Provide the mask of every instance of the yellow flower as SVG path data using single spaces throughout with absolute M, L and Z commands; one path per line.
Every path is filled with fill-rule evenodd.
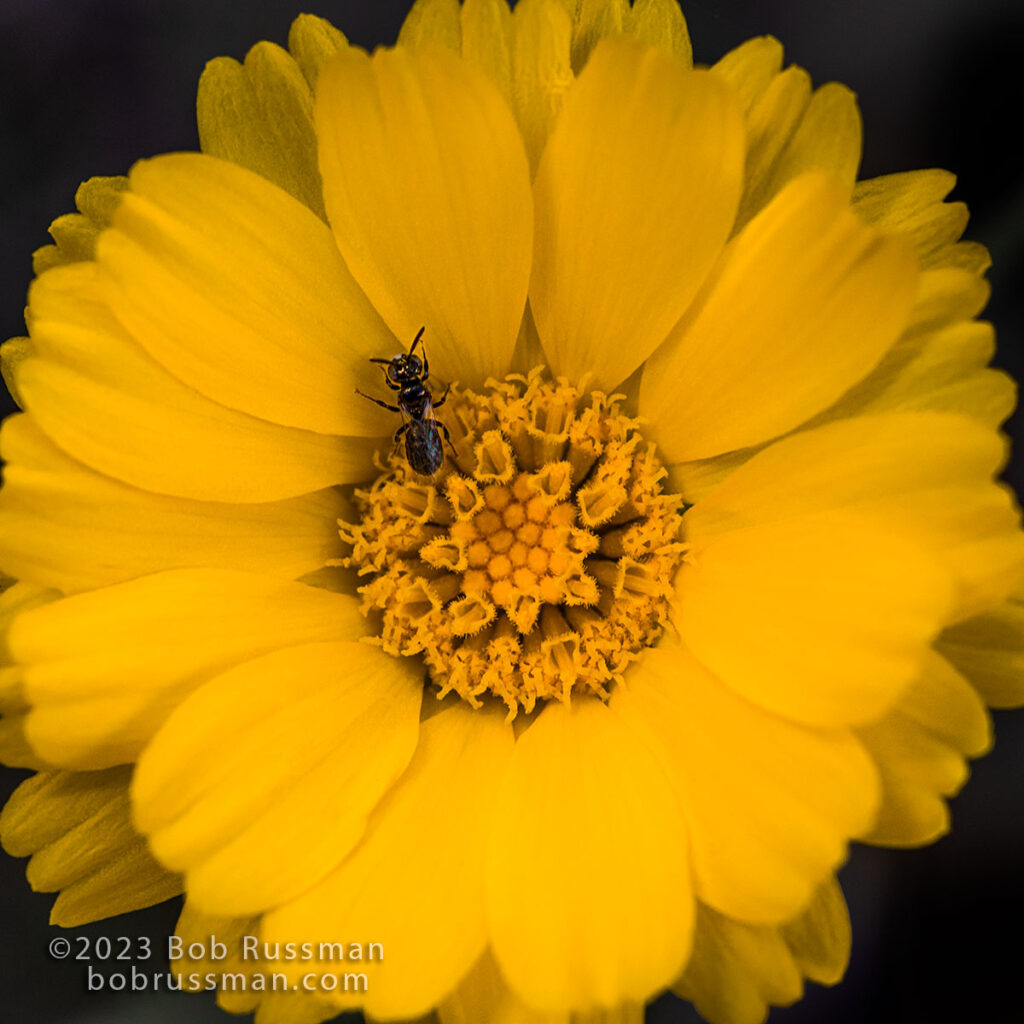
M 974 319 L 987 299 L 985 250 L 960 240 L 967 211 L 945 201 L 953 176 L 927 170 L 856 183 L 861 131 L 853 94 L 783 66 L 779 43 L 758 38 L 695 71 L 684 21 L 673 0 L 618 2 L 420 0 L 394 49 L 367 56 L 320 18 L 299 17 L 286 50 L 267 44 L 207 67 L 197 99 L 203 153 L 162 156 L 79 190 L 79 213 L 56 221 L 29 295 L 29 336 L 4 345 L 4 375 L 24 411 L 3 425 L 0 568 L 18 581 L 1 596 L 0 755 L 39 772 L 13 795 L 0 823 L 8 852 L 28 856 L 32 886 L 59 893 L 52 919 L 67 927 L 186 893 L 178 934 L 187 942 L 224 941 L 227 960 L 196 950 L 176 972 L 239 971 L 250 990 L 220 986 L 221 1005 L 267 1023 L 324 1020 L 355 1006 L 377 1020 L 632 1022 L 669 986 L 716 1024 L 753 1021 L 801 996 L 804 979 L 834 984 L 845 970 L 850 930 L 835 874 L 852 839 L 897 846 L 929 843 L 949 827 L 946 803 L 991 741 L 986 707 L 1022 704 L 1024 542 L 1011 496 L 993 480 L 1006 454 L 997 428 L 1014 406 L 1013 383 L 991 368 L 992 328 Z M 265 993 L 258 979 L 274 970 L 301 991 Z M 317 944 L 337 944 L 368 959 L 334 961 Z M 431 444 L 445 460 L 435 473 L 417 473 Z M 258 938 L 262 959 L 244 958 L 244 936 Z

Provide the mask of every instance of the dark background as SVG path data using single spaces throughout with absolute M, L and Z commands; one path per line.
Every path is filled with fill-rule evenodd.
M 356 43 L 367 46 L 392 43 L 408 5 L 401 0 L 144 0 L 0 0 L 0 288 L 0 338 L 20 334 L 32 250 L 49 241 L 45 228 L 54 217 L 72 210 L 75 187 L 90 175 L 123 173 L 137 158 L 196 146 L 194 87 L 206 60 L 222 54 L 240 58 L 259 38 L 285 43 L 291 19 L 305 10 L 328 17 Z M 1024 102 L 1020 63 L 1024 48 L 1024 5 L 1018 0 L 692 0 L 684 5 L 698 62 L 709 63 L 749 36 L 771 32 L 786 44 L 787 59 L 808 68 L 816 83 L 840 79 L 858 92 L 865 124 L 863 176 L 921 167 L 944 166 L 960 175 L 955 197 L 968 201 L 973 215 L 967 235 L 991 248 L 993 298 L 986 314 L 1000 330 L 1000 364 L 1021 377 L 1023 304 L 1024 176 L 1017 156 Z M 831 991 L 811 986 L 807 997 L 793 1009 L 772 1011 L 775 1024 L 879 1022 L 1023 1021 L 1024 835 L 1020 782 L 1024 768 L 1024 715 L 996 714 L 997 748 L 976 765 L 972 780 L 954 804 L 954 831 L 936 846 L 905 852 L 856 847 L 841 876 L 854 923 L 853 959 L 845 982 Z M 46 926 L 51 897 L 29 893 L 20 862 L 0 855 L 0 1018 L 31 1023 L 226 1022 L 208 996 L 85 993 L 83 963 L 51 961 L 45 947 L 53 936 L 149 934 L 159 946 L 174 926 L 176 903 L 66 933 Z M 696 1021 L 691 1008 L 667 996 L 648 1011 L 649 1023 Z M 0 778 L 1 798 L 22 778 L 6 770 Z M 1007 472 L 1020 494 L 1020 463 Z

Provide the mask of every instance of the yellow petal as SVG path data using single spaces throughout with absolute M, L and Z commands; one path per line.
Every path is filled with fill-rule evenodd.
M 317 569 L 341 553 L 336 521 L 353 513 L 336 488 L 278 502 L 243 505 L 195 501 L 157 495 L 132 488 L 83 467 L 51 444 L 27 414 L 8 418 L 0 432 L 0 451 L 7 462 L 4 487 L 0 494 L 0 568 L 19 578 L 68 592 L 94 588 L 171 568 L 194 567 L 251 570 L 291 579 Z
M 398 38 L 399 45 L 414 47 L 443 47 L 458 52 L 461 44 L 461 30 L 459 5 L 458 0 L 415 0 L 401 27 Z
M 222 406 L 181 383 L 133 341 L 102 300 L 96 265 L 89 262 L 54 269 L 32 284 L 30 310 L 36 357 L 26 360 L 19 369 L 19 382 L 28 407 L 45 433 L 66 452 L 96 470 L 143 489 L 203 500 L 256 502 L 291 497 L 337 484 L 367 478 L 372 468 L 373 439 L 340 438 L 271 423 Z
M 51 914 L 51 924 L 70 927 L 147 907 L 181 893 L 182 879 L 168 872 L 152 858 L 143 838 L 132 829 L 128 794 L 129 770 L 120 768 L 104 772 L 43 772 L 29 779 L 15 791 L 0 817 L 0 829 L 6 850 L 17 856 L 32 855 L 27 871 L 29 881 L 35 891 L 60 891 Z
M 879 800 L 876 770 L 862 747 L 848 731 L 810 729 L 763 712 L 714 678 L 684 647 L 664 645 L 650 652 L 613 696 L 610 707 L 638 730 L 659 758 L 684 809 L 690 832 L 697 897 L 718 910 L 749 922 L 776 923 L 792 917 L 808 903 L 814 890 L 845 858 L 847 841 L 870 825 Z
M 233 665 L 281 647 L 318 641 L 354 639 L 366 629 L 355 598 L 255 574 L 209 569 L 167 571 L 76 596 L 21 614 L 10 632 L 11 654 L 23 665 L 25 693 L 32 706 L 26 727 L 34 747 L 53 764 L 94 769 L 135 760 L 169 713 L 201 682 Z
M 200 79 L 197 94 L 197 119 L 201 151 L 249 169 L 288 192 L 320 217 L 325 218 L 316 153 L 316 142 L 312 120 L 313 101 L 310 86 L 294 58 L 278 45 L 264 41 L 250 48 L 243 65 L 225 56 L 209 61 Z
M 949 813 L 944 798 L 955 795 L 967 778 L 966 756 L 976 757 L 986 752 L 991 744 L 991 727 L 983 703 L 969 684 L 942 656 L 931 654 L 924 671 L 883 719 L 859 730 L 859 737 L 880 768 L 883 798 L 877 823 L 864 838 L 869 842 L 895 846 L 915 846 L 931 842 L 949 830 Z
M 361 967 L 369 976 L 368 991 L 361 997 L 330 994 L 340 1006 L 361 1002 L 369 1016 L 385 1020 L 405 1019 L 431 1010 L 481 955 L 487 939 L 483 903 L 483 862 L 490 805 L 511 752 L 512 734 L 498 713 L 475 711 L 458 704 L 424 721 L 416 753 L 405 774 L 372 815 L 364 841 L 336 871 L 297 899 L 265 916 L 262 933 L 265 941 L 373 941 L 383 944 L 384 959 Z M 305 964 L 300 971 L 331 971 L 330 963 Z
M 1024 591 L 1018 590 L 1001 605 L 984 614 L 947 628 L 938 639 L 937 649 L 962 672 L 990 706 L 997 708 L 1017 707 L 1024 704 Z
M 765 524 L 721 534 L 703 544 L 694 533 L 694 553 L 679 573 L 673 615 L 681 636 L 697 657 L 727 684 L 753 702 L 773 712 L 817 725 L 838 726 L 869 721 L 890 706 L 918 672 L 929 646 L 950 613 L 951 581 L 936 560 L 913 542 L 853 516 L 826 516 Z
M 352 392 L 379 384 L 380 375 L 367 359 L 393 350 L 396 343 L 341 261 L 328 228 L 299 202 L 264 179 L 236 165 L 199 154 L 172 154 L 136 164 L 130 175 L 131 187 L 97 246 L 97 260 L 106 280 L 105 297 L 114 313 L 140 345 L 183 382 L 220 403 L 277 423 L 328 433 L 378 437 L 387 431 L 388 417 Z
M 416 744 L 422 686 L 415 663 L 392 658 L 363 643 L 308 644 L 277 651 L 230 669 L 198 689 L 175 710 L 140 758 L 132 790 L 137 827 L 149 836 L 151 847 L 163 864 L 185 872 L 190 896 L 206 913 L 233 915 L 254 913 L 292 898 L 327 874 L 358 842 L 366 826 L 367 815 L 406 767 Z
M 400 49 L 379 52 L 372 58 L 352 50 L 325 66 L 318 85 L 316 119 L 327 212 L 341 253 L 354 276 L 395 334 L 408 343 L 423 325 L 424 341 L 435 374 L 471 385 L 507 372 L 525 302 L 532 240 L 532 213 L 527 162 L 512 115 L 496 87 L 461 59 L 440 51 Z
M 687 535 L 695 541 L 719 532 L 827 513 L 852 513 L 894 540 L 905 538 L 938 559 L 956 584 L 955 601 L 949 621 L 979 613 L 1002 600 L 1018 583 L 1024 564 L 1024 543 L 1019 528 L 1019 514 L 1008 491 L 990 481 L 1003 465 L 1004 444 L 995 432 L 965 417 L 924 412 L 870 416 L 836 422 L 780 440 L 748 461 L 687 513 Z M 902 582 L 909 582 L 909 571 L 901 571 Z
M 735 215 L 742 175 L 742 125 L 729 91 L 707 72 L 687 70 L 683 62 L 662 52 L 617 39 L 601 43 L 570 94 L 542 158 L 535 185 L 537 232 L 529 300 L 552 371 L 578 381 L 585 373 L 595 374 L 591 386 L 607 389 L 618 385 L 659 345 L 688 306 L 721 250 Z
M 528 1004 L 550 1010 L 609 1008 L 646 1000 L 679 973 L 690 951 L 694 914 L 686 829 L 677 800 L 659 766 L 629 728 L 598 701 L 582 700 L 571 705 L 550 704 L 517 742 L 510 769 L 494 800 L 495 819 L 489 848 L 487 898 L 489 927 L 495 956 L 507 980 Z
M 288 39 L 289 49 L 311 88 L 315 88 L 320 71 L 330 58 L 347 47 L 348 43 L 344 34 L 324 18 L 309 14 L 300 14 L 291 25 Z M 319 172 L 317 168 L 317 181 L 319 181 Z
M 874 367 L 902 330 L 913 300 L 916 278 L 914 257 L 905 242 L 882 238 L 859 222 L 831 182 L 818 174 L 795 180 L 736 238 L 698 307 L 677 328 L 646 365 L 640 389 L 640 413 L 654 424 L 660 445 L 670 463 L 703 458 L 766 441 L 800 424 L 830 404 Z
M 536 173 L 542 153 L 563 106 L 565 98 L 575 79 L 571 63 L 572 19 L 564 4 L 556 0 L 519 0 L 513 11 L 514 34 L 512 60 L 514 110 L 524 141 L 532 174 Z

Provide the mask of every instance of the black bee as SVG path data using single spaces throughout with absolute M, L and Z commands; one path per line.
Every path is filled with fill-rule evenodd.
M 423 475 L 432 476 L 440 468 L 444 457 L 441 433 L 454 452 L 449 433 L 444 424 L 435 419 L 434 410 L 444 404 L 451 386 L 450 383 L 438 402 L 434 402 L 428 385 L 429 367 L 424 347 L 422 360 L 414 354 L 426 327 L 420 327 L 408 354 L 398 354 L 390 359 L 374 358 L 369 361 L 384 366 L 385 381 L 388 387 L 397 392 L 397 405 L 392 405 L 357 390 L 356 393 L 391 411 L 400 413 L 407 419 L 394 435 L 395 445 L 404 435 L 406 456 L 412 470 Z

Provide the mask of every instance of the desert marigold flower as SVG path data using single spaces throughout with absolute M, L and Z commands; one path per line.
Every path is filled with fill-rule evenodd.
M 861 133 L 853 94 L 834 83 L 815 90 L 772 38 L 750 40 L 709 68 L 694 69 L 683 15 L 671 0 L 571 4 L 556 0 L 420 0 L 394 48 L 366 55 L 320 18 L 300 16 L 285 50 L 269 44 L 208 65 L 197 99 L 202 151 L 141 161 L 126 178 L 89 180 L 37 259 L 24 337 L 4 345 L 4 374 L 23 411 L 3 425 L 0 566 L 13 580 L 1 598 L 0 755 L 39 772 L 15 792 L 0 821 L 5 848 L 29 861 L 32 886 L 58 893 L 52 920 L 68 927 L 186 893 L 180 937 L 227 942 L 227 961 L 191 956 L 178 971 L 240 971 L 252 987 L 219 992 L 221 1005 L 265 1022 L 320 1021 L 356 1006 L 380 1021 L 437 1013 L 441 1021 L 641 1021 L 645 1002 L 671 987 L 717 1024 L 753 1021 L 801 996 L 804 979 L 834 984 L 845 968 L 850 930 L 835 874 L 852 840 L 899 846 L 929 843 L 949 827 L 946 803 L 991 741 L 986 707 L 1022 704 L 1024 544 L 1013 499 L 995 480 L 1006 450 L 997 429 L 1014 405 L 1013 383 L 992 368 L 984 249 L 959 240 L 967 219 L 946 172 L 927 170 L 856 182 Z M 388 364 L 421 330 L 422 371 L 410 444 L 391 441 L 403 419 L 355 393 L 395 403 Z M 336 961 L 285 957 L 288 943 L 384 949 L 355 990 L 340 986 Z M 257 977 L 273 968 L 301 991 L 263 992 Z M 243 936 L 258 937 L 264 959 L 243 958 Z M 436 444 L 442 465 L 408 456 Z

